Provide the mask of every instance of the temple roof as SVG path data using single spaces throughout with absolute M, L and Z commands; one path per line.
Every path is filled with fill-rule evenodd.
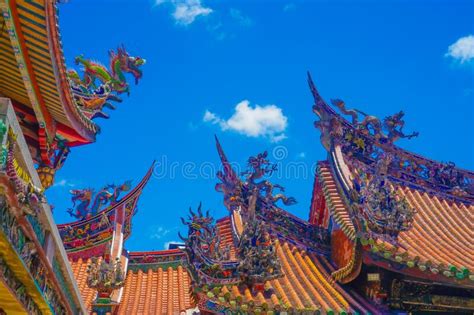
M 110 117 L 102 110 L 115 108 L 110 102 L 121 102 L 119 94 L 128 92 L 129 88 L 125 73 L 133 74 L 136 84 L 143 74 L 139 68 L 146 62 L 144 58 L 130 56 L 123 46 L 114 51 L 109 51 L 111 69 L 81 55 L 75 58 L 75 63 L 84 67 L 80 70 L 67 69 L 63 53 L 58 18 L 58 4 L 62 1 L 40 0 L 19 0 L 17 1 L 1 1 L 0 6 L 0 23 L 1 27 L 0 40 L 0 97 L 5 97 L 11 100 L 33 159 L 38 165 L 38 171 L 42 184 L 45 189 L 52 185 L 56 171 L 61 168 L 69 152 L 70 147 L 94 142 L 100 128 L 93 119 Z
M 284 276 L 265 282 L 265 291 L 257 292 L 245 285 L 225 285 L 206 293 L 205 298 L 198 294 L 195 302 L 192 292 L 192 286 L 185 254 L 180 249 L 148 252 L 129 252 L 128 257 L 128 269 L 125 283 L 117 312 L 121 314 L 174 314 L 197 306 L 202 310 L 217 310 L 234 309 L 232 305 L 250 309 L 299 311 L 320 310 L 322 314 L 358 312 L 363 313 L 378 313 L 365 300 L 356 293 L 334 282 L 330 275 L 332 267 L 327 258 L 313 253 L 309 253 L 285 241 L 276 239 L 277 256 L 283 268 Z M 91 263 L 91 259 L 84 260 L 80 258 L 71 262 L 73 271 L 88 309 L 96 296 L 95 290 L 89 288 L 86 283 L 87 273 L 87 265 Z M 231 251 L 235 252 L 232 237 L 232 225 L 230 217 L 225 217 L 217 221 L 219 234 L 223 240 L 222 246 L 232 246 Z
M 277 201 L 287 206 L 297 203 L 294 198 L 274 193 L 273 188 L 278 189 L 283 187 L 262 179 L 270 175 L 277 168 L 267 158 L 266 151 L 249 158 L 249 169 L 240 177 L 231 167 L 217 138 L 216 146 L 224 168 L 217 176 L 221 182 L 216 185 L 216 189 L 224 194 L 224 204 L 229 211 L 229 215 L 216 221 L 215 226 L 208 212 L 204 213 L 200 205 L 195 213 L 191 208 L 188 221 L 181 219 L 189 228 L 188 237 L 184 238 L 187 267 L 195 285 L 193 287 L 199 309 L 217 313 L 237 312 L 260 313 L 264 314 L 268 311 L 307 312 L 327 314 L 342 313 L 365 313 L 374 311 L 364 299 L 347 288 L 334 283 L 330 273 L 333 268 L 329 262 L 329 242 L 327 231 L 295 216 L 277 206 Z
M 440 273 L 458 281 L 466 276 L 456 274 L 466 268 L 470 271 L 474 271 L 474 249 L 473 238 L 474 206 L 460 203 L 449 203 L 445 200 L 436 196 L 431 196 L 424 192 L 400 186 L 395 188 L 400 196 L 405 197 L 411 206 L 416 209 L 413 228 L 407 231 L 401 232 L 398 237 L 399 246 L 394 246 L 387 242 L 380 240 L 371 245 L 373 250 L 377 248 L 380 255 L 385 255 L 385 252 L 391 252 L 390 257 L 404 263 L 415 262 L 415 258 L 419 256 L 418 268 L 422 269 L 426 268 L 426 272 L 435 274 Z M 470 286 L 474 286 L 474 279 L 471 275 Z
M 180 249 L 175 250 L 169 250 L 145 252 L 130 252 L 128 255 L 128 270 L 126 274 L 126 281 L 120 299 L 117 314 L 174 314 L 196 307 L 191 292 L 191 280 L 186 268 L 184 266 L 184 254 Z M 84 259 L 80 258 L 75 261 L 71 261 L 72 268 L 87 309 L 91 309 L 92 303 L 96 296 L 96 291 L 87 286 L 87 266 L 91 264 L 91 259 Z
M 131 232 L 132 218 L 135 213 L 138 200 L 144 188 L 151 176 L 155 165 L 153 164 L 139 183 L 123 197 L 100 211 L 92 217 L 86 219 L 64 224 L 59 224 L 58 228 L 66 250 L 70 259 L 76 260 L 80 258 L 96 257 L 101 256 L 111 248 L 114 232 L 117 227 L 116 223 L 120 223 L 124 241 L 129 237 Z
M 74 277 L 75 278 L 83 300 L 86 309 L 90 310 L 92 301 L 95 299 L 97 293 L 95 289 L 88 287 L 87 282 L 87 268 L 92 262 L 91 258 L 84 259 L 80 258 L 76 261 L 70 260 L 70 262 Z
M 342 227 L 348 237 L 358 235 L 365 249 L 369 253 L 365 258 L 367 263 L 374 264 L 399 272 L 443 282 L 451 282 L 461 285 L 474 286 L 471 273 L 474 269 L 473 224 L 474 206 L 461 203 L 455 203 L 437 196 L 405 186 L 394 186 L 393 188 L 401 198 L 406 198 L 407 202 L 415 211 L 412 228 L 397 235 L 396 243 L 387 241 L 382 238 L 364 236 L 361 232 L 357 234 L 353 223 L 359 224 L 357 217 L 350 212 L 348 206 L 341 200 L 348 200 L 335 186 L 335 179 L 332 174 L 327 163 L 319 163 L 319 178 L 324 178 L 324 192 L 332 190 L 330 194 L 326 193 L 328 208 L 335 221 Z M 335 204 L 333 200 L 338 200 Z
M 210 300 L 216 304 L 213 309 L 228 309 L 233 310 L 236 304 L 241 308 L 251 310 L 286 310 L 290 312 L 303 311 L 314 311 L 319 310 L 322 314 L 331 313 L 345 313 L 354 312 L 365 313 L 372 311 L 370 305 L 358 295 L 335 283 L 327 270 L 329 263 L 325 258 L 313 253 L 309 253 L 284 241 L 280 242 L 277 238 L 275 242 L 278 260 L 282 266 L 284 276 L 265 282 L 263 291 L 256 291 L 245 285 L 230 285 L 220 287 L 217 292 L 213 290 L 207 296 L 211 296 Z M 210 307 L 205 305 L 199 305 L 205 309 Z
M 63 54 L 58 22 L 56 1 L 33 0 L 33 1 L 20 0 L 3 3 L 1 8 L 3 13 L 0 17 L 0 24 L 5 23 L 6 31 L 0 34 L 0 93 L 14 100 L 15 110 L 29 123 L 38 123 L 44 126 L 49 137 L 54 137 L 56 131 L 71 141 L 90 142 L 94 140 L 98 127 L 90 120 L 82 114 L 75 104 L 66 74 L 66 68 Z M 34 138 L 34 134 L 26 130 L 26 134 Z
M 357 123 L 357 110 L 348 110 L 341 100 L 333 101 L 343 113 L 354 115 L 352 123 L 346 120 L 324 101 L 309 78 L 310 87 L 315 99 L 314 111 L 321 119 L 315 124 L 321 131 L 321 139 L 328 152 L 328 162 L 319 163 L 316 179 L 320 184 L 329 213 L 348 238 L 356 244 L 360 241 L 364 254 L 364 262 L 416 277 L 462 286 L 474 287 L 474 246 L 473 242 L 474 216 L 473 172 L 456 168 L 453 163 L 442 163 L 430 160 L 397 147 L 391 138 L 376 128 L 381 121 L 371 116 L 371 124 Z M 397 124 L 403 127 L 403 120 L 398 120 Z M 401 129 L 395 131 L 405 137 Z M 313 219 L 318 224 L 322 224 L 321 220 Z M 394 117 L 390 115 L 383 124 Z
M 191 293 L 191 280 L 184 263 L 184 254 L 180 249 L 170 250 L 148 252 L 131 252 L 129 255 L 129 266 L 122 298 L 118 310 L 118 314 L 175 314 L 195 307 L 195 303 Z
M 383 158 L 390 158 L 389 173 L 390 179 L 397 183 L 441 196 L 445 199 L 470 204 L 474 204 L 474 172 L 459 168 L 452 162 L 443 162 L 435 161 L 404 149 L 396 145 L 396 141 L 401 138 L 409 139 L 419 136 L 417 132 L 406 134 L 402 130 L 404 126 L 403 111 L 381 119 L 364 113 L 357 109 L 348 109 L 344 101 L 337 99 L 331 101 L 333 105 L 339 109 L 341 115 L 321 97 L 310 75 L 308 73 L 308 83 L 314 98 L 313 112 L 320 118 L 314 124 L 321 132 L 321 142 L 328 152 L 331 160 L 340 160 L 344 155 L 347 159 L 348 167 L 352 166 L 351 160 L 359 165 L 374 169 L 377 161 Z M 342 114 L 352 116 L 352 122 L 348 121 Z M 358 116 L 364 116 L 363 120 Z M 347 168 L 342 171 L 348 172 Z

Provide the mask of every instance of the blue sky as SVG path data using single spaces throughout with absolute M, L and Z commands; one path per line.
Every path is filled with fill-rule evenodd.
M 75 148 L 56 177 L 57 184 L 48 191 L 49 202 L 55 205 L 54 215 L 58 223 L 71 221 L 65 210 L 71 206 L 69 188 L 98 187 L 131 179 L 137 183 L 155 158 L 159 162 L 156 172 L 143 193 L 133 224 L 133 234 L 126 244 L 129 250 L 162 249 L 166 242 L 177 240 L 177 232 L 183 230 L 178 217 L 186 215 L 189 206 L 196 207 L 200 201 L 217 218 L 226 214 L 220 194 L 214 191 L 215 180 L 212 170 L 219 163 L 212 136 L 217 133 L 230 160 L 243 165 L 248 157 L 267 149 L 284 170 L 296 163 L 310 170 L 316 161 L 325 159 L 326 154 L 319 142 L 319 132 L 312 126 L 316 118 L 311 110 L 312 100 L 306 82 L 306 70 L 311 71 L 319 90 L 326 99 L 342 98 L 347 105 L 381 117 L 403 110 L 406 114 L 406 131 L 419 131 L 421 136 L 410 141 L 399 141 L 402 147 L 437 160 L 454 161 L 462 168 L 474 169 L 473 125 L 474 121 L 474 90 L 473 85 L 474 51 L 474 1 L 232 1 L 166 0 L 158 2 L 144 1 L 73 1 L 59 5 L 60 24 L 66 60 L 73 67 L 73 58 L 80 53 L 108 65 L 108 51 L 123 43 L 131 54 L 147 59 L 140 84 L 131 86 L 131 94 L 110 113 L 110 120 L 97 120 L 103 129 L 95 144 Z M 313 181 L 311 172 L 300 171 L 299 175 L 279 173 L 274 180 L 287 188 L 286 193 L 297 198 L 298 204 L 286 209 L 305 219 L 308 215 Z

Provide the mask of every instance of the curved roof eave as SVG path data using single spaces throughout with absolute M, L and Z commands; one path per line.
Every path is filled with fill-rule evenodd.
M 51 52 L 51 59 L 63 110 L 70 124 L 68 127 L 72 128 L 77 134 L 75 137 L 71 130 L 58 128 L 58 131 L 64 136 L 73 138 L 74 142 L 78 143 L 89 143 L 95 141 L 95 135 L 100 131 L 99 126 L 83 115 L 78 108 L 72 95 L 66 73 L 66 69 L 59 29 L 56 2 L 45 1 L 46 23 L 50 50 Z

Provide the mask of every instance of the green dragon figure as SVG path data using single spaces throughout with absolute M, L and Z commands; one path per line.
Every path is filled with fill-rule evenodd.
M 117 95 L 125 92 L 129 95 L 129 86 L 124 73 L 130 73 L 134 76 L 136 85 L 142 76 L 142 71 L 138 68 L 145 64 L 146 60 L 139 57 L 131 57 L 126 51 L 124 47 L 118 47 L 117 52 L 113 51 L 109 51 L 110 61 L 110 70 L 100 63 L 92 61 L 81 56 L 75 58 L 76 64 L 82 65 L 84 74 L 82 79 L 76 70 L 70 69 L 67 73 L 74 96 L 78 104 L 83 112 L 88 118 L 92 119 L 97 117 L 108 118 L 108 115 L 102 111 L 103 107 L 107 107 L 111 109 L 116 109 L 109 101 L 121 102 L 121 100 Z

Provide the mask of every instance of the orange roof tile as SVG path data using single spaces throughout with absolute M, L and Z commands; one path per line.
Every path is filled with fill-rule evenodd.
M 327 163 L 318 163 L 318 174 L 323 184 L 323 190 L 328 207 L 335 220 L 341 227 L 348 237 L 352 240 L 354 240 L 356 236 L 356 232 L 351 218 L 349 214 L 347 206 L 343 201 L 337 187 L 330 168 Z
M 139 269 L 128 270 L 122 296 L 116 314 L 176 314 L 183 310 L 189 309 L 194 307 L 194 301 L 191 295 L 191 279 L 186 269 L 180 265 L 174 267 L 156 268 L 145 266 L 146 271 Z M 90 311 L 92 303 L 96 296 L 96 291 L 87 286 L 87 267 L 91 262 L 90 258 L 86 260 L 80 258 L 75 261 L 70 261 L 74 275 L 86 307 Z M 168 252 L 175 253 L 175 251 L 163 251 L 164 253 Z
M 474 205 L 468 203 L 449 201 L 433 194 L 399 185 L 392 186 L 401 198 L 405 198 L 411 207 L 416 211 L 414 217 L 412 228 L 399 234 L 397 238 L 398 245 L 396 246 L 380 239 L 370 240 L 361 235 L 362 244 L 385 258 L 428 272 L 427 276 L 436 276 L 440 274 L 450 278 L 458 284 L 467 284 L 471 286 L 474 278 Z M 329 165 L 325 163 L 319 163 L 319 176 L 323 178 L 325 197 L 332 216 L 349 238 L 355 237 L 354 221 L 346 204 L 347 200 L 336 186 L 336 180 Z M 419 270 L 411 270 L 410 273 L 415 273 Z M 357 172 L 356 168 L 352 169 L 352 173 Z
M 194 302 L 190 293 L 191 280 L 185 268 L 179 266 L 176 268 L 168 267 L 165 271 L 162 267 L 155 270 L 151 268 L 145 272 L 141 270 L 134 272 L 130 270 L 127 275 L 122 298 L 116 314 L 178 314 L 182 311 L 194 307 Z
M 397 246 L 381 239 L 369 240 L 361 236 L 362 244 L 378 254 L 386 258 L 416 269 L 406 270 L 410 273 L 416 273 L 420 270 L 425 271 L 427 277 L 442 275 L 459 284 L 473 286 L 474 276 L 474 205 L 457 201 L 448 201 L 441 197 L 414 188 L 410 188 L 400 185 L 391 185 L 401 198 L 405 198 L 408 203 L 415 211 L 412 228 L 399 234 L 397 238 Z M 335 220 L 342 225 L 347 223 L 346 217 L 355 220 L 349 217 L 349 212 L 345 210 L 341 219 L 341 213 L 332 209 Z M 326 184 L 335 182 L 331 174 L 325 182 Z M 320 165 L 321 170 L 324 170 L 324 166 Z M 341 195 L 340 199 L 345 199 Z
M 400 233 L 398 237 L 399 246 L 395 247 L 387 242 L 377 241 L 374 245 L 382 254 L 391 252 L 390 256 L 399 261 L 411 262 L 409 266 L 418 267 L 422 270 L 430 271 L 434 274 L 441 273 L 452 278 L 458 273 L 466 268 L 472 273 L 474 269 L 474 206 L 460 203 L 450 203 L 439 197 L 405 187 L 396 187 L 396 191 L 401 197 L 405 197 L 408 202 L 416 211 L 414 218 L 413 226 L 410 230 Z M 462 279 L 461 274 L 457 275 Z
M 232 232 L 232 229 L 230 217 L 226 217 L 224 218 L 216 221 L 217 232 L 221 238 L 220 249 L 224 249 L 227 247 L 231 248 L 230 249 L 230 259 L 233 260 L 235 259 L 235 250 Z
M 74 277 L 76 280 L 77 284 L 85 305 L 88 310 L 91 310 L 91 305 L 96 296 L 96 291 L 93 289 L 88 287 L 87 282 L 87 266 L 91 263 L 91 259 L 84 260 L 80 257 L 77 261 L 70 260 L 70 261 Z M 101 258 L 99 258 L 100 263 Z
M 248 286 L 240 286 L 222 287 L 218 295 L 210 298 L 219 304 L 223 304 L 232 309 L 235 300 L 241 300 L 241 306 L 254 304 L 254 308 L 269 309 L 286 309 L 291 311 L 314 310 L 319 310 L 325 313 L 329 311 L 340 312 L 344 311 L 348 312 L 355 311 L 366 313 L 367 309 L 364 305 L 338 285 L 335 286 L 329 274 L 321 265 L 317 256 L 308 254 L 304 251 L 291 246 L 286 242 L 281 243 L 276 239 L 275 244 L 278 258 L 282 266 L 284 276 L 265 283 L 266 292 L 253 292 Z

